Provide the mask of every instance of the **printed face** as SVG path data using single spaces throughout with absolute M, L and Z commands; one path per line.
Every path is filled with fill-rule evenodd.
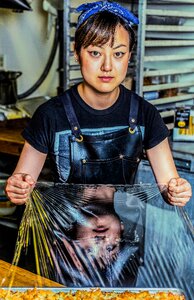
M 115 259 L 119 251 L 120 247 L 120 241 L 123 229 L 123 226 L 117 216 L 111 215 L 105 215 L 95 216 L 88 218 L 88 222 L 84 225 L 79 224 L 77 228 L 77 234 L 76 238 L 82 248 L 86 250 L 86 252 L 90 253 L 96 257 L 96 258 L 100 257 L 104 257 L 106 260 L 110 260 Z
M 84 79 L 84 87 L 85 91 L 91 92 L 102 93 L 110 93 L 115 92 L 119 85 L 125 78 L 127 71 L 128 67 L 128 63 L 131 55 L 129 48 L 129 35 L 127 31 L 121 26 L 117 26 L 115 33 L 113 46 L 110 45 L 110 41 L 103 45 L 96 46 L 90 45 L 86 48 L 82 48 L 80 54 L 79 61 L 81 69 L 82 74 Z

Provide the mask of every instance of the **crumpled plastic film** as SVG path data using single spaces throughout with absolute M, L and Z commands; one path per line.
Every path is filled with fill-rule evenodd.
M 194 300 L 194 231 L 193 226 L 183 208 L 172 206 L 165 202 L 161 195 L 165 188 L 156 184 L 116 185 L 76 185 L 45 183 L 38 183 L 32 193 L 31 198 L 26 207 L 20 227 L 13 264 L 20 264 L 20 253 L 28 257 L 29 247 L 34 247 L 34 262 L 38 274 L 63 284 L 68 287 L 103 287 L 174 288 L 183 290 L 188 300 Z

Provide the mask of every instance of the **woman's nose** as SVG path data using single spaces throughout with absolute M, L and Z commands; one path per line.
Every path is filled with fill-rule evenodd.
M 110 56 L 105 56 L 101 67 L 101 70 L 106 72 L 110 72 L 112 69 L 112 61 Z

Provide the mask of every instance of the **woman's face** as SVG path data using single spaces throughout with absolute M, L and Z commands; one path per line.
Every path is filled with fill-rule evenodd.
M 80 66 L 84 81 L 84 85 L 85 91 L 92 91 L 98 93 L 110 93 L 114 92 L 125 78 L 127 72 L 129 59 L 130 59 L 131 53 L 129 49 L 129 34 L 126 29 L 122 26 L 117 25 L 114 37 L 114 43 L 111 47 L 111 41 L 103 45 L 96 46 L 90 45 L 86 48 L 81 48 L 79 59 Z

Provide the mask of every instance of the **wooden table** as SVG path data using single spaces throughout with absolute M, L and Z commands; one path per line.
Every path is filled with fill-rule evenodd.
M 0 260 L 0 287 L 6 287 L 10 285 L 14 287 L 26 287 L 24 286 L 33 287 L 62 287 L 62 285 L 46 278 L 44 278 L 29 271 L 21 268 L 20 267 L 12 266 L 11 264 L 4 261 Z
M 3 153 L 20 156 L 24 143 L 24 139 L 21 134 L 23 130 L 26 126 L 28 121 L 30 121 L 27 119 L 21 119 L 17 120 L 8 120 L 1 122 L 0 123 L 0 152 Z
M 22 150 L 24 144 L 24 140 L 22 136 L 21 135 L 21 129 L 17 129 L 1 128 L 0 137 L 0 152 L 3 153 L 15 155 L 19 156 Z

